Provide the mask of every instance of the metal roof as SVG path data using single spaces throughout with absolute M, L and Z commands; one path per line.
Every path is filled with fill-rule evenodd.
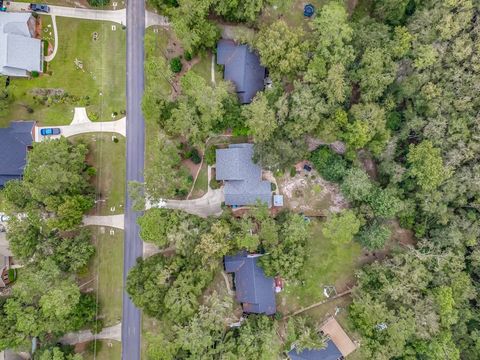
M 27 122 L 12 122 L 8 128 L 0 128 L 0 187 L 3 187 L 6 181 L 21 178 L 25 167 L 28 147 L 32 145 L 33 137 L 32 133 L 35 122 L 29 121 Z
M 295 348 L 290 351 L 288 355 L 291 360 L 337 360 L 342 358 L 342 354 L 332 340 L 328 340 L 326 348 L 321 349 L 304 350 L 298 354 Z
M 270 182 L 261 180 L 262 172 L 261 167 L 252 161 L 253 151 L 253 144 L 231 144 L 228 149 L 216 149 L 216 180 L 225 181 L 225 185 L 224 192 L 226 205 L 254 205 L 259 201 L 266 204 L 270 207 L 272 203 L 271 186 Z
M 259 256 L 251 256 L 245 251 L 243 251 L 233 256 L 225 256 L 224 260 L 226 272 L 230 272 L 235 274 L 236 300 L 241 303 L 245 312 L 250 313 L 263 313 L 267 315 L 275 314 L 276 310 L 275 291 L 275 286 L 274 279 L 266 276 L 263 270 L 257 263 Z
M 42 71 L 42 61 L 43 53 L 41 40 L 33 38 L 30 31 L 29 22 L 31 23 L 33 18 L 30 13 L 13 13 L 0 12 L 0 74 L 11 76 L 26 76 L 28 71 Z
M 224 79 L 234 82 L 239 99 L 242 104 L 250 103 L 258 91 L 263 90 L 264 86 L 265 73 L 265 69 L 260 63 L 258 55 L 251 50 L 247 45 L 239 45 L 231 40 L 221 39 L 217 45 L 217 63 L 225 66 L 224 73 Z

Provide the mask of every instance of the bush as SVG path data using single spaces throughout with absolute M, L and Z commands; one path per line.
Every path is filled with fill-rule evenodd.
M 193 148 L 192 150 L 188 152 L 189 156 L 188 158 L 191 159 L 194 164 L 200 164 L 201 162 L 201 158 L 197 150 L 198 149 Z
M 89 5 L 91 5 L 93 7 L 102 7 L 108 5 L 110 2 L 110 0 L 88 0 Z
M 271 183 L 271 191 L 273 191 L 271 192 L 276 191 L 277 187 L 275 183 Z
M 208 165 L 214 165 L 216 161 L 216 148 L 215 146 L 211 146 L 207 148 L 205 152 L 205 160 Z
M 382 249 L 387 241 L 391 235 L 391 230 L 387 226 L 378 224 L 376 222 L 371 225 L 363 229 L 359 235 L 359 240 L 362 245 L 366 248 L 370 250 L 377 250 Z
M 8 272 L 8 278 L 10 282 L 12 282 L 16 280 L 16 276 L 17 274 L 16 269 L 9 269 Z
M 176 58 L 171 59 L 170 63 L 170 67 L 173 73 L 178 73 L 182 70 L 183 64 L 182 66 L 181 59 L 178 57 L 174 57 Z
M 328 147 L 321 147 L 315 151 L 311 154 L 310 159 L 318 172 L 321 174 L 324 179 L 328 181 L 339 182 L 341 181 L 345 174 L 347 169 L 347 163 L 345 159 L 341 156 L 335 153 Z
M 216 190 L 214 189 L 219 189 L 221 187 L 221 183 L 215 179 L 213 177 L 210 182 L 210 188 Z
M 296 170 L 295 166 L 292 166 L 290 169 L 290 177 L 295 177 L 296 175 Z
M 39 72 L 37 71 L 32 71 L 31 73 L 31 77 L 34 78 L 38 78 L 39 76 Z
M 187 61 L 191 61 L 193 57 L 192 53 L 190 52 L 185 52 L 184 56 Z
M 95 168 L 91 166 L 89 166 L 86 171 L 87 175 L 90 177 L 91 177 L 95 176 L 97 172 L 96 168 Z

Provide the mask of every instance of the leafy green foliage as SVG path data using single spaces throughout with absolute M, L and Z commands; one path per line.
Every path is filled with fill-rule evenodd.
M 179 73 L 182 69 L 183 66 L 180 58 L 178 57 L 174 57 L 176 58 L 171 59 L 170 64 L 170 68 L 173 73 Z
M 355 213 L 351 210 L 346 210 L 338 214 L 334 214 L 329 217 L 322 230 L 324 236 L 335 241 L 341 244 L 350 242 L 353 238 L 359 231 L 361 224 L 360 220 L 356 217 Z
M 328 181 L 338 182 L 342 180 L 346 173 L 347 169 L 347 162 L 340 155 L 336 154 L 331 150 L 327 147 L 321 147 L 310 154 L 310 159 L 314 165 L 316 170 L 322 175 L 322 177 Z
M 391 232 L 389 228 L 385 225 L 380 224 L 375 222 L 367 227 L 361 230 L 358 236 L 360 242 L 363 246 L 369 250 L 378 250 L 383 248 L 385 244 L 391 236 Z

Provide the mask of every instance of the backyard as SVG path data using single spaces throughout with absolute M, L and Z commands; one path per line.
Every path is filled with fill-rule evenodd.
M 74 143 L 83 142 L 88 145 L 89 153 L 87 156 L 87 162 L 97 170 L 96 175 L 92 178 L 92 183 L 95 187 L 97 192 L 96 196 L 97 202 L 95 210 L 95 215 L 107 215 L 120 214 L 124 212 L 125 182 L 125 138 L 119 135 L 108 133 L 95 133 L 72 137 L 71 139 Z M 116 137 L 118 142 L 112 141 L 112 136 Z
M 12 79 L 9 88 L 13 101 L 8 112 L 0 121 L 0 126 L 7 126 L 11 120 L 36 120 L 42 125 L 56 125 L 69 124 L 73 116 L 73 108 L 77 106 L 86 106 L 92 121 L 105 121 L 123 116 L 125 109 L 125 58 L 126 34 L 120 25 L 106 22 L 71 19 L 58 17 L 56 20 L 58 29 L 59 45 L 58 51 L 53 61 L 49 63 L 47 72 L 39 77 L 30 79 L 18 78 Z M 49 16 L 42 16 L 44 35 L 49 41 L 53 38 Z

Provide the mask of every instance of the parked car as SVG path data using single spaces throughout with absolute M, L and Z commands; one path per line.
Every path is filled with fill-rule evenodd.
M 30 10 L 35 12 L 39 12 L 48 13 L 50 12 L 50 8 L 48 5 L 44 4 L 39 4 L 31 3 L 30 6 Z
M 4 214 L 1 214 L 0 217 L 0 222 L 8 222 L 10 219 L 10 217 Z
M 40 130 L 40 132 L 42 136 L 59 135 L 61 132 L 62 131 L 58 128 L 44 128 Z

